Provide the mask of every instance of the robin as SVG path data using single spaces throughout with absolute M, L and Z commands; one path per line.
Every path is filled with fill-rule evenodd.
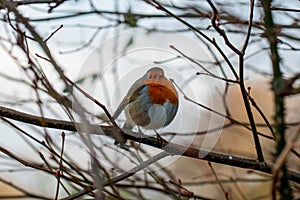
M 177 112 L 179 103 L 178 98 L 178 94 L 171 81 L 165 77 L 163 69 L 157 67 L 153 67 L 147 71 L 144 75 L 133 84 L 113 115 L 114 119 L 118 119 L 117 118 L 124 109 L 127 120 L 122 128 L 126 129 L 131 130 L 135 124 L 146 129 L 158 129 L 166 126 L 170 124 L 174 118 Z

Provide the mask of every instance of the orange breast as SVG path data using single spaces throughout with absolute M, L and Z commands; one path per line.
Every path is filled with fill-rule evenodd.
M 165 78 L 160 78 L 158 79 L 153 79 L 147 80 L 145 81 L 149 88 L 149 89 L 147 92 L 150 98 L 150 101 L 155 104 L 158 104 L 163 105 L 167 100 L 172 104 L 178 104 L 178 96 L 177 92 L 171 82 Z

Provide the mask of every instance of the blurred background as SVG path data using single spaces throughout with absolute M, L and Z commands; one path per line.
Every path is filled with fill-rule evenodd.
M 212 151 L 253 159 L 257 158 L 251 130 L 244 127 L 250 127 L 239 83 L 241 62 L 238 55 L 224 42 L 224 38 L 215 29 L 212 24 L 213 8 L 207 1 L 143 1 L 135 0 L 93 1 L 73 0 L 51 1 L 19 0 L 21 1 L 0 1 L 1 26 L 0 31 L 0 96 L 1 106 L 33 115 L 67 121 L 83 121 L 80 113 L 84 110 L 85 120 L 98 125 L 109 125 L 105 111 L 62 78 L 61 72 L 87 93 L 104 105 L 110 113 L 114 112 L 131 85 L 151 67 L 158 66 L 164 69 L 167 77 L 173 79 L 177 85 L 180 101 L 179 110 L 174 120 L 168 127 L 157 130 L 160 135 L 168 141 L 188 147 L 193 146 L 203 150 Z M 0 147 L 9 151 L 0 153 L 0 198 L 29 199 L 35 198 L 46 199 L 62 198 L 96 185 L 98 179 L 111 178 L 128 171 L 162 150 L 143 144 L 128 142 L 132 152 L 116 147 L 113 139 L 102 135 L 90 135 L 86 138 L 76 132 L 66 131 L 63 139 L 61 130 L 44 128 L 3 117 L 0 126 Z M 120 199 L 222 199 L 269 199 L 272 194 L 272 176 L 261 172 L 179 156 L 170 156 L 148 167 L 142 172 L 102 190 L 100 195 L 96 193 L 77 198 Z M 265 26 L 263 20 L 264 12 L 260 1 L 253 1 L 254 5 L 252 28 L 242 64 L 244 83 L 248 94 L 253 99 L 274 129 L 274 94 L 272 90 L 273 73 L 268 41 L 265 34 Z M 283 78 L 296 77 L 293 86 L 299 87 L 300 62 L 299 57 L 299 1 L 289 0 L 284 2 L 274 0 L 270 6 L 277 29 L 278 47 Z M 217 26 L 224 30 L 231 44 L 239 50 L 243 47 L 247 32 L 252 1 L 241 0 L 239 1 L 212 1 L 218 12 L 216 18 Z M 299 159 L 299 95 L 296 93 L 285 97 L 286 141 L 294 144 L 294 151 L 286 156 L 288 168 L 300 172 Z M 276 144 L 272 132 L 259 112 L 252 104 L 252 110 L 266 161 L 272 164 L 275 160 Z M 299 184 L 291 183 L 295 198 L 300 197 Z M 96 157 L 101 172 L 95 172 L 94 156 Z M 123 113 L 117 121 L 120 126 L 124 123 L 125 116 Z M 155 131 L 142 130 L 149 136 L 156 136 Z M 63 171 L 66 177 L 59 179 L 57 173 Z M 74 106 L 74 102 L 81 104 L 79 111 Z M 63 98 L 69 99 L 66 104 L 59 100 Z M 66 160 L 60 161 L 60 152 Z M 43 39 L 38 41 L 35 32 Z M 47 45 L 48 52 L 43 45 Z M 32 164 L 28 165 L 21 160 Z

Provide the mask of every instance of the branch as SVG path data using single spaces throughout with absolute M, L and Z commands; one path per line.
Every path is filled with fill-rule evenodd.
M 192 147 L 189 147 L 173 143 L 170 143 L 165 140 L 161 140 L 154 137 L 140 136 L 140 134 L 132 131 L 124 131 L 124 137 L 130 140 L 141 143 L 160 149 L 164 150 L 170 154 L 175 155 L 179 155 L 197 159 L 204 160 L 227 165 L 241 168 L 252 169 L 271 174 L 272 170 L 272 165 L 267 163 L 261 163 L 254 159 L 250 159 L 242 157 L 229 155 L 215 152 L 211 152 Z M 46 118 L 44 118 L 28 114 L 11 109 L 0 106 L 0 116 L 5 117 L 29 124 L 36 125 L 36 126 L 52 128 L 73 131 L 78 131 L 78 127 L 86 126 L 86 124 Z M 104 135 L 111 136 L 113 131 L 115 131 L 115 128 L 111 126 L 106 126 L 90 125 L 92 130 L 94 134 L 100 134 Z M 295 182 L 300 183 L 300 174 L 293 171 L 289 171 L 290 180 Z
M 120 175 L 110 180 L 105 181 L 102 186 L 106 186 L 110 184 L 119 182 L 120 181 L 124 180 L 129 177 L 130 177 L 143 169 L 147 167 L 153 163 L 158 161 L 170 155 L 164 151 L 160 153 L 145 161 L 133 168 L 127 172 L 123 173 Z M 95 187 L 91 187 L 87 189 L 86 189 L 74 194 L 69 196 L 65 198 L 63 198 L 63 200 L 67 200 L 76 199 L 96 189 Z
M 222 36 L 224 40 L 226 45 L 231 49 L 238 55 L 241 55 L 241 51 L 236 48 L 229 40 L 224 30 L 222 30 L 219 26 L 219 24 L 216 24 L 216 20 L 220 18 L 218 10 L 216 8 L 213 3 L 209 0 L 207 0 L 207 1 L 212 9 L 213 11 L 213 15 L 211 19 L 211 21 L 212 25 L 217 32 Z
M 122 144 L 125 143 L 125 139 L 122 135 L 123 133 L 114 120 L 110 113 L 104 105 L 96 99 L 94 98 L 82 89 L 64 74 L 64 72 L 62 69 L 55 60 L 49 48 L 46 43 L 35 29 L 29 22 L 28 19 L 21 15 L 21 14 L 11 2 L 6 0 L 2 0 L 3 5 L 7 7 L 8 11 L 14 13 L 15 15 L 16 20 L 24 25 L 32 35 L 35 40 L 43 50 L 47 57 L 40 57 L 49 62 L 50 62 L 59 75 L 66 85 L 66 86 L 70 85 L 75 88 L 82 94 L 87 98 L 89 99 L 102 109 L 105 113 L 113 126 L 115 130 L 115 131 L 111 132 L 111 134 L 116 140 L 118 142 Z M 66 102 L 62 102 L 64 106 Z
M 248 29 L 245 40 L 244 44 L 241 51 L 234 46 L 229 40 L 224 30 L 220 28 L 220 24 L 216 24 L 216 20 L 219 20 L 220 16 L 218 11 L 214 4 L 209 0 L 206 0 L 209 4 L 213 11 L 213 15 L 211 21 L 212 25 L 214 28 L 221 36 L 224 40 L 226 45 L 234 52 L 239 56 L 239 83 L 242 96 L 247 114 L 251 127 L 254 141 L 258 159 L 260 162 L 264 162 L 264 158 L 263 153 L 259 139 L 254 119 L 253 113 L 252 113 L 250 105 L 244 83 L 244 54 L 247 47 L 250 36 L 252 24 L 253 14 L 253 9 L 254 5 L 253 1 L 251 1 L 251 5 Z
M 156 6 L 156 8 L 163 11 L 167 14 L 180 22 L 196 33 L 198 34 L 213 45 L 224 59 L 232 72 L 235 78 L 238 79 L 238 76 L 233 66 L 225 54 L 222 50 L 217 43 L 214 38 L 212 39 L 210 38 L 201 31 L 193 26 L 193 25 L 189 23 L 177 15 L 173 13 L 167 9 L 162 5 L 156 1 L 155 0 L 149 1 L 151 0 L 146 0 L 144 1 L 154 6 Z
M 270 46 L 271 56 L 270 54 L 273 70 L 273 83 L 272 81 L 274 95 L 275 111 L 274 119 L 275 123 L 275 129 L 276 151 L 276 156 L 280 156 L 280 155 L 284 148 L 286 144 L 285 137 L 285 131 L 286 127 L 285 120 L 285 112 L 284 95 L 280 95 L 280 91 L 283 91 L 284 87 L 284 81 L 281 70 L 280 65 L 280 58 L 279 53 L 277 47 L 278 42 L 277 37 L 277 29 L 274 24 L 271 10 L 271 6 L 272 0 L 261 0 L 262 5 L 264 10 L 265 34 L 268 40 Z M 293 199 L 293 195 L 288 179 L 288 174 L 285 162 L 281 166 L 281 177 L 279 178 L 279 182 L 278 186 L 281 199 Z M 273 200 L 277 197 L 273 195 Z

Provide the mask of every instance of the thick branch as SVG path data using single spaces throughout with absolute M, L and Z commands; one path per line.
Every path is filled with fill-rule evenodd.
M 252 169 L 271 174 L 272 168 L 272 164 L 258 162 L 257 160 L 223 154 L 222 153 L 212 152 L 205 151 L 197 148 L 180 145 L 168 142 L 164 140 L 152 137 L 143 136 L 139 136 L 140 134 L 130 131 L 125 131 L 124 135 L 127 139 L 141 143 L 164 150 L 169 153 L 173 155 L 182 155 L 187 157 L 199 159 L 213 162 L 237 167 L 241 168 Z M 72 131 L 81 131 L 77 129 L 86 125 L 80 123 L 44 118 L 28 114 L 11 109 L 0 106 L 0 116 L 5 117 L 29 124 L 38 126 Z M 90 125 L 90 130 L 95 132 L 92 133 L 103 134 L 110 136 L 115 129 L 111 126 L 104 126 Z M 300 183 L 300 174 L 289 170 L 290 180 Z
M 270 46 L 271 58 L 273 70 L 273 83 L 272 81 L 274 93 L 275 113 L 274 119 L 275 123 L 275 138 L 277 143 L 276 146 L 276 156 L 280 155 L 286 144 L 285 137 L 285 127 L 286 129 L 285 120 L 285 112 L 284 95 L 280 95 L 280 91 L 284 90 L 284 81 L 280 67 L 280 58 L 277 46 L 278 42 L 276 33 L 277 31 L 274 23 L 273 18 L 271 11 L 271 6 L 272 0 L 262 0 L 261 2 L 263 6 L 265 16 L 264 17 L 265 26 L 266 30 L 265 29 L 265 34 L 268 40 Z M 292 191 L 288 181 L 288 175 L 285 163 L 284 163 L 281 168 L 282 173 L 280 177 L 274 177 L 274 183 L 279 179 L 279 191 L 281 199 L 292 199 Z M 273 187 L 273 199 L 276 199 L 275 189 L 277 189 Z

